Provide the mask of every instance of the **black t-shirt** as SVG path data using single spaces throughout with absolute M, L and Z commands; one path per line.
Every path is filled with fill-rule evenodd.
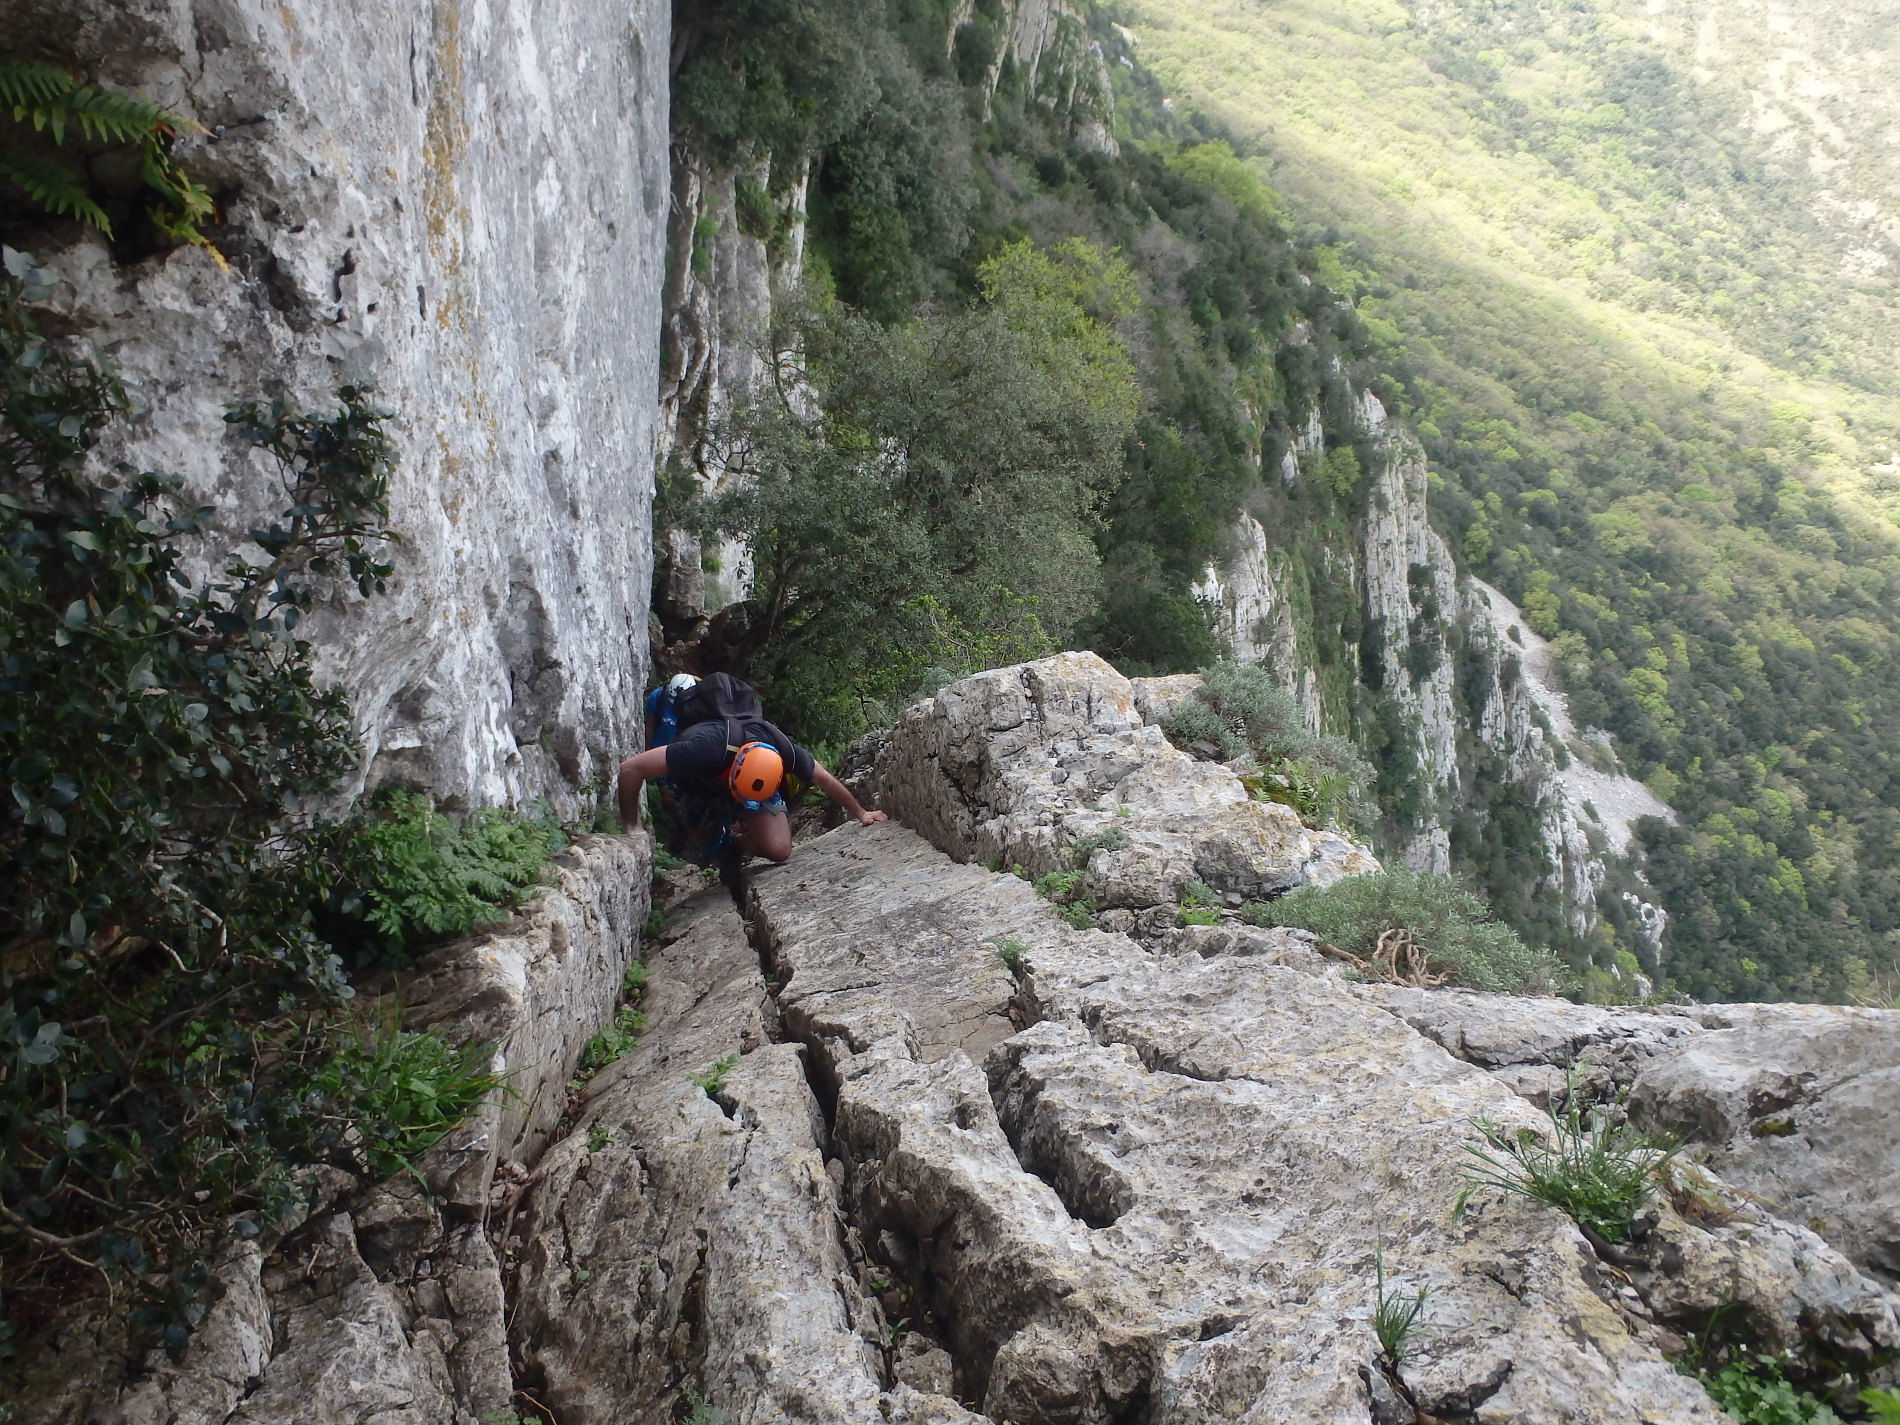
M 682 731 L 666 748 L 666 775 L 672 780 L 698 790 L 726 791 L 723 779 L 728 760 L 727 722 L 714 720 L 700 723 Z M 812 781 L 815 762 L 811 753 L 794 743 L 774 725 L 759 719 L 747 719 L 736 722 L 737 743 L 756 741 L 772 745 L 781 755 L 787 772 L 808 783 Z

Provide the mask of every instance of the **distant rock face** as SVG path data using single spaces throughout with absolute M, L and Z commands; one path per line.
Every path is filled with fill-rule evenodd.
M 179 139 L 177 158 L 221 198 L 223 221 L 212 232 L 231 270 L 192 247 L 119 266 L 98 236 L 50 228 L 44 265 L 59 282 L 46 325 L 110 354 L 147 410 L 108 457 L 182 474 L 237 533 L 282 510 L 275 474 L 228 435 L 222 416 L 231 403 L 283 394 L 305 408 L 328 409 L 339 384 L 368 382 L 394 417 L 400 464 L 391 492 L 397 573 L 387 597 L 337 599 L 309 623 L 325 670 L 350 690 L 372 779 L 409 778 L 459 803 L 520 802 L 540 793 L 571 810 L 574 788 L 637 746 L 645 662 L 658 316 L 666 211 L 668 7 L 653 0 L 608 7 L 316 0 L 292 6 L 253 0 L 19 0 L 6 8 L 9 39 L 186 114 L 209 132 Z
M 1424 810 L 1413 834 L 1395 853 L 1412 869 L 1441 872 L 1451 869 L 1450 817 L 1460 811 L 1487 814 L 1473 799 L 1461 753 L 1476 748 L 1495 760 L 1534 806 L 1548 871 L 1539 889 L 1559 899 L 1571 928 L 1585 934 L 1597 925 L 1607 863 L 1631 852 L 1633 821 L 1649 815 L 1673 821 L 1673 812 L 1635 779 L 1594 763 L 1615 761 L 1606 741 L 1586 739 L 1571 723 L 1550 652 L 1503 593 L 1459 573 L 1448 546 L 1430 522 L 1424 452 L 1370 391 L 1360 391 L 1352 404 L 1355 433 L 1372 453 L 1365 514 L 1355 537 L 1326 552 L 1326 579 L 1356 591 L 1364 607 L 1363 645 L 1345 648 L 1345 664 L 1375 669 L 1377 685 L 1414 736 L 1413 755 Z M 1320 728 L 1324 712 L 1309 660 L 1303 660 L 1282 554 L 1257 520 L 1243 513 L 1235 523 L 1232 555 L 1207 572 L 1195 592 L 1214 607 L 1221 635 L 1235 659 L 1268 667 L 1299 699 L 1310 727 Z M 1294 453 L 1323 452 L 1326 438 L 1316 415 L 1287 452 L 1286 479 L 1302 478 Z M 1666 915 L 1640 899 L 1634 907 L 1652 954 L 1659 953 Z M 1465 691 L 1470 717 L 1456 696 L 1456 645 L 1461 639 L 1474 677 Z
M 1033 876 L 1073 869 L 1082 855 L 1082 893 L 1101 907 L 1148 907 L 1175 901 L 1184 882 L 1197 880 L 1217 891 L 1252 900 L 1378 868 L 1368 850 L 1335 833 L 1304 827 L 1290 807 L 1252 800 L 1233 771 L 1182 753 L 1142 714 L 1142 701 L 1157 718 L 1189 691 L 1185 686 L 1139 688 L 1092 653 L 1068 653 L 963 679 L 907 711 L 885 742 L 864 785 L 879 805 L 962 859 L 1021 867 Z

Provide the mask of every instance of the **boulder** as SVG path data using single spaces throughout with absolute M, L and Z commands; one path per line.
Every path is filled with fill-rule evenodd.
M 1174 901 L 1183 882 L 1194 880 L 1244 899 L 1264 899 L 1304 884 L 1322 884 L 1379 867 L 1369 850 L 1336 833 L 1304 827 L 1290 807 L 1252 800 L 1233 771 L 1176 749 L 1146 717 L 1186 688 L 1138 687 L 1092 653 L 1068 653 L 963 679 L 910 709 L 875 754 L 875 763 L 855 785 L 957 860 L 1021 867 L 1033 876 L 1079 868 L 1086 872 L 1077 892 L 1099 906 L 1140 908 Z

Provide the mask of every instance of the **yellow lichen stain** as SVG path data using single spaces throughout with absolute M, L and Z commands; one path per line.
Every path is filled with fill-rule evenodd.
M 461 40 L 461 0 L 435 0 L 432 10 L 434 45 L 432 56 L 433 73 L 423 149 L 423 210 L 432 253 L 440 260 L 450 261 L 459 245 L 455 240 L 468 217 L 457 195 L 456 172 L 468 145 L 468 128 L 463 114 L 464 80 Z

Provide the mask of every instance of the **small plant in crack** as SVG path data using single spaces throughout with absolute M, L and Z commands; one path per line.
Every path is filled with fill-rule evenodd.
M 710 1096 L 716 1097 L 724 1088 L 726 1077 L 737 1064 L 740 1057 L 736 1054 L 729 1054 L 717 1060 L 702 1073 L 688 1075 L 689 1080 Z
M 683 1388 L 681 1399 L 688 1406 L 688 1413 L 680 1420 L 680 1425 L 730 1425 L 729 1418 L 725 1413 L 712 1406 L 703 1396 L 697 1388 L 689 1384 Z
M 1125 849 L 1127 842 L 1126 832 L 1118 826 L 1111 826 L 1103 830 L 1077 838 L 1072 844 L 1071 851 L 1074 867 L 1085 868 L 1095 850 L 1119 851 Z
M 1013 974 L 1018 972 L 1029 949 L 1023 941 L 1014 937 L 1004 936 L 994 942 L 994 952 L 998 960 Z
M 1421 1285 L 1412 1293 L 1389 1294 L 1383 1262 L 1382 1244 L 1375 1248 L 1375 1289 L 1372 1325 L 1386 1364 L 1395 1374 L 1412 1354 L 1412 1338 L 1418 1326 L 1418 1319 L 1429 1297 L 1429 1287 Z
M 598 1121 L 589 1127 L 586 1143 L 586 1149 L 590 1154 L 600 1152 L 608 1146 L 611 1140 L 611 1132 L 604 1123 Z
M 1644 1134 L 1600 1108 L 1584 1109 L 1572 1075 L 1561 1113 L 1554 1102 L 1546 1111 L 1549 1122 L 1548 1139 L 1525 1127 L 1512 1132 L 1482 1117 L 1471 1121 L 1488 1146 L 1464 1145 L 1472 1160 L 1454 1208 L 1461 1213 L 1476 1192 L 1487 1187 L 1545 1202 L 1568 1213 L 1586 1233 L 1607 1244 L 1623 1243 L 1630 1238 L 1633 1219 L 1661 1181 L 1666 1166 L 1682 1146 L 1682 1141 Z

